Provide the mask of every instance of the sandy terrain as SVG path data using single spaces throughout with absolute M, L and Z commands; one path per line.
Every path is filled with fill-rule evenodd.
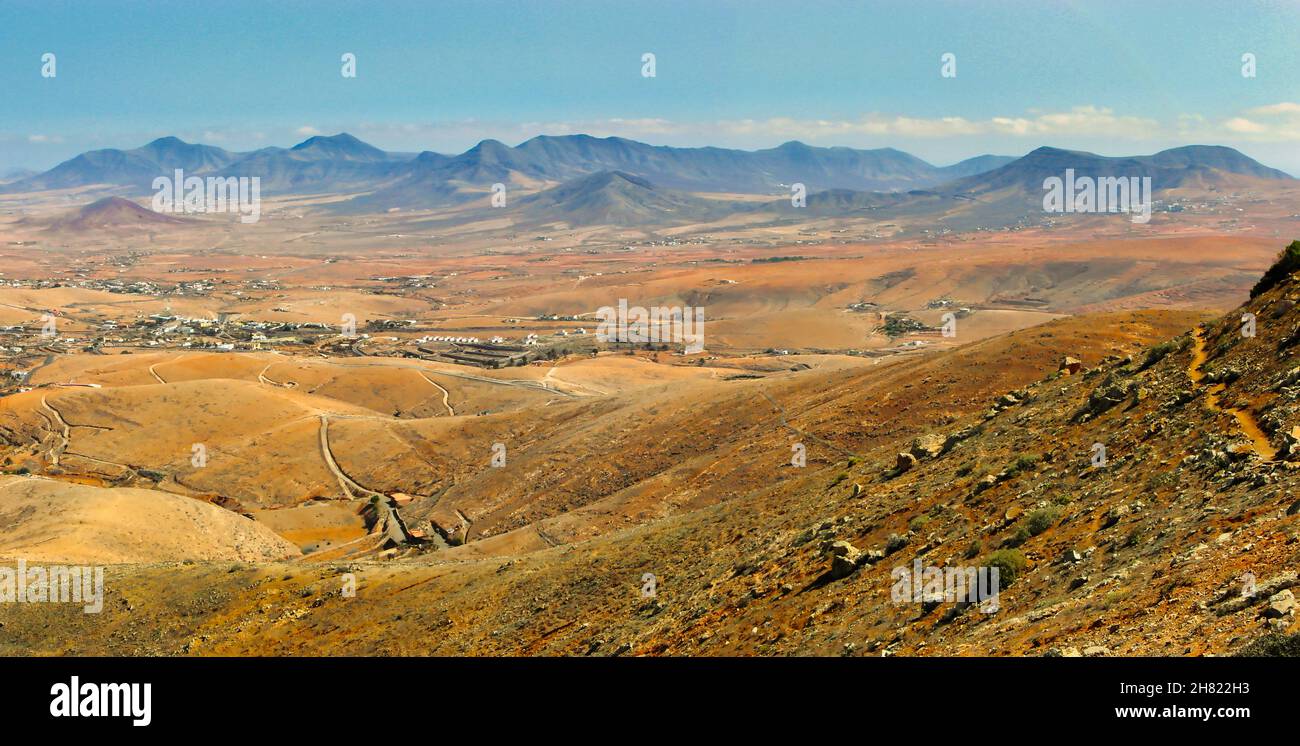
M 266 528 L 237 514 L 198 501 L 150 490 L 119 488 L 100 488 L 32 477 L 0 476 L 0 511 L 6 530 L 0 538 L 0 557 L 11 559 L 23 558 L 32 563 L 105 564 L 184 560 L 266 562 L 296 557 L 298 549 Z

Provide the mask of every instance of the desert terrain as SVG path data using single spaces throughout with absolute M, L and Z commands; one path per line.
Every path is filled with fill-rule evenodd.
M 652 165 L 633 175 L 620 160 L 586 165 L 554 153 L 568 143 L 483 144 L 463 155 L 399 158 L 344 135 L 301 143 L 289 165 L 332 175 L 309 190 L 271 154 L 206 153 L 204 161 L 265 170 L 259 221 L 151 211 L 136 172 L 118 178 L 75 161 L 4 186 L 0 214 L 0 559 L 107 565 L 105 611 L 94 620 L 61 605 L 0 604 L 0 654 L 192 655 L 1224 655 L 1293 628 L 1300 540 L 1300 421 L 1297 417 L 1300 267 L 1285 249 L 1300 231 L 1299 182 L 1258 164 L 1184 148 L 1178 158 L 1208 158 L 1190 177 L 1164 153 L 1143 158 L 1170 182 L 1147 225 L 1120 215 L 1044 215 L 1023 186 L 1068 157 L 1049 147 L 960 174 L 932 168 L 865 180 L 828 169 L 800 213 L 764 174 L 785 152 L 735 156 L 731 172 Z M 892 570 L 915 563 L 1001 567 L 1001 610 L 891 600 Z M 598 309 L 620 305 L 703 309 L 704 347 L 604 339 Z M 163 159 L 203 146 L 161 140 L 130 153 Z M 493 181 L 509 185 L 505 207 L 490 205 Z M 1257 579 L 1259 594 L 1236 595 L 1243 573 Z

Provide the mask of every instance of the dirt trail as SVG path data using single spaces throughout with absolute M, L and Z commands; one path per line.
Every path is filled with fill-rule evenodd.
M 852 458 L 858 456 L 854 452 L 814 434 L 806 432 L 788 422 L 787 414 L 784 407 L 778 403 L 765 391 L 758 392 L 774 407 L 779 417 L 779 422 L 781 426 L 793 432 L 800 437 L 806 440 L 813 440 L 844 455 Z
M 296 388 L 296 383 L 291 381 L 289 382 L 280 382 L 267 378 L 265 374 L 271 366 L 276 364 L 276 362 L 270 362 L 257 375 L 258 381 L 261 383 L 284 388 Z
M 116 467 L 135 478 L 139 476 L 135 469 L 127 464 L 111 461 L 69 450 L 71 427 L 83 427 L 101 429 L 113 429 L 95 425 L 73 425 L 67 422 L 60 411 L 48 401 L 48 396 L 42 395 L 42 405 L 50 414 L 40 413 L 60 429 L 54 434 L 61 442 L 50 448 L 51 466 L 59 467 L 64 456 L 87 460 Z
M 357 493 L 374 499 L 374 505 L 379 513 L 376 526 L 394 545 L 405 545 L 415 543 L 398 511 L 392 498 L 382 493 L 371 490 L 359 484 L 349 476 L 339 467 L 330 447 L 328 434 L 329 416 L 321 413 L 319 437 L 322 454 L 326 464 L 338 481 L 345 494 L 354 499 Z
M 62 442 L 50 448 L 51 465 L 57 468 L 60 464 L 60 458 L 70 445 L 70 428 L 59 411 L 49 404 L 47 396 L 42 395 L 42 406 L 52 414 L 52 424 L 56 424 L 60 428 L 60 432 L 56 434 Z
M 547 393 L 558 394 L 574 398 L 582 398 L 578 395 L 562 389 L 548 387 L 536 381 L 521 379 L 499 379 L 451 371 L 428 368 L 420 365 L 396 363 L 379 364 L 373 363 L 356 363 L 345 360 L 337 360 L 336 363 L 341 367 L 371 367 L 404 368 L 415 369 L 428 374 L 446 376 L 479 382 L 494 385 L 511 386 L 539 390 Z
M 449 401 L 449 394 L 448 390 L 428 377 L 423 371 L 417 371 L 417 373 L 429 383 L 439 389 L 442 393 L 442 402 L 447 411 L 450 416 L 455 416 L 455 412 Z
M 1266 461 L 1271 461 L 1276 457 L 1277 449 L 1271 445 L 1267 435 L 1249 411 L 1229 406 L 1220 406 L 1220 396 L 1227 384 L 1219 383 L 1211 385 L 1206 394 L 1206 406 L 1213 411 L 1225 411 L 1233 415 L 1242 431 L 1249 439 L 1256 454 Z M 1188 375 L 1193 383 L 1199 383 L 1206 377 L 1203 367 L 1208 357 L 1205 347 L 1204 329 L 1198 327 L 1193 334 L 1194 345 L 1192 360 L 1188 368 Z
M 372 497 L 377 496 L 383 499 L 387 499 L 384 495 L 364 487 L 352 480 L 338 465 L 332 453 L 328 437 L 329 417 L 325 414 L 319 414 L 320 423 L 319 438 L 322 455 L 326 465 L 336 478 L 345 495 L 350 499 L 355 499 L 358 494 L 365 497 Z
M 469 536 L 472 526 L 472 520 L 464 513 L 459 509 L 455 509 L 455 512 L 462 522 L 462 536 L 461 543 L 464 544 L 469 542 Z
M 554 374 L 558 368 L 558 364 L 553 364 L 548 370 L 544 377 L 539 381 L 549 389 L 559 391 L 560 389 L 552 387 L 551 383 L 559 383 L 570 387 L 584 390 L 596 396 L 608 396 L 609 392 L 590 385 L 564 380 L 554 376 Z

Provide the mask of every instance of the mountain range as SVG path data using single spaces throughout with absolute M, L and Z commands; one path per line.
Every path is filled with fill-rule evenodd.
M 0 194 L 100 186 L 118 195 L 141 196 L 151 193 L 153 179 L 183 168 L 186 176 L 259 176 L 263 194 L 353 194 L 327 208 L 340 214 L 423 210 L 482 201 L 485 210 L 493 184 L 506 184 L 511 193 L 509 214 L 519 223 L 639 225 L 699 222 L 738 212 L 781 213 L 804 208 L 811 215 L 873 214 L 880 217 L 943 214 L 952 226 L 1009 224 L 1041 208 L 1044 179 L 1066 175 L 1151 177 L 1155 194 L 1184 188 L 1216 189 L 1295 181 L 1287 173 L 1267 167 L 1229 147 L 1192 145 L 1141 156 L 1113 157 L 1043 146 L 1019 158 L 985 155 L 940 168 L 894 148 L 863 150 L 841 147 L 815 147 L 794 141 L 764 151 L 656 146 L 616 137 L 598 138 L 586 135 L 538 136 L 513 147 L 487 139 L 459 155 L 387 152 L 346 134 L 311 137 L 290 148 L 270 147 L 244 153 L 164 137 L 132 150 L 97 150 L 81 154 L 47 171 L 0 185 Z M 806 208 L 792 207 L 789 196 L 794 183 L 807 188 Z M 718 194 L 770 194 L 772 201 L 743 201 Z
M 493 183 L 561 182 L 604 171 L 621 171 L 647 179 L 659 186 L 680 190 L 761 193 L 786 190 L 791 183 L 802 182 L 811 190 L 838 188 L 871 191 L 903 190 L 932 186 L 1012 162 L 1011 156 L 980 156 L 941 168 L 893 148 L 862 150 L 843 147 L 816 147 L 793 141 L 767 150 L 747 151 L 712 147 L 682 148 L 650 145 L 618 137 L 598 138 L 586 135 L 538 136 L 513 147 L 488 139 L 455 156 L 426 151 L 416 154 L 386 152 L 345 133 L 332 136 L 314 136 L 290 148 L 272 147 L 241 153 L 166 136 L 131 150 L 105 149 L 85 152 L 43 173 L 27 176 L 5 186 L 3 191 L 14 193 L 104 185 L 139 194 L 147 193 L 155 176 L 171 176 L 178 167 L 190 175 L 232 175 L 261 177 L 263 190 L 299 193 L 336 193 L 362 189 L 386 196 L 396 206 L 403 206 L 415 192 L 421 205 L 447 185 L 485 190 Z M 442 190 L 448 199 L 460 189 Z

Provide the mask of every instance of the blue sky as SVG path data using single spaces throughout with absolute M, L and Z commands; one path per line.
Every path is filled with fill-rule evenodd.
M 1044 144 L 1115 154 L 1143 153 L 1194 142 L 1232 145 L 1269 164 L 1300 174 L 1300 2 L 1015 2 L 647 1 L 301 2 L 224 0 L 218 3 L 0 0 L 0 169 L 49 166 L 87 148 L 136 146 L 165 133 L 234 149 L 292 144 L 313 133 L 348 131 L 385 149 L 458 152 L 489 136 L 514 144 L 536 134 L 617 134 L 658 144 L 769 147 L 793 138 L 820 145 L 895 146 L 940 164 L 987 152 L 1017 155 Z M 949 51 L 957 57 L 957 77 L 940 77 L 940 56 Z M 57 78 L 41 78 L 41 54 L 57 54 Z M 357 78 L 340 76 L 342 53 L 357 54 Z M 1241 57 L 1247 51 L 1257 56 L 1257 77 L 1243 78 Z M 641 54 L 656 54 L 656 78 L 641 77 Z

